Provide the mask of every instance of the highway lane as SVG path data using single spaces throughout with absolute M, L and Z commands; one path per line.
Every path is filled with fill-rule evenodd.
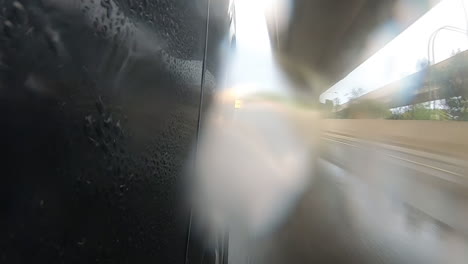
M 348 173 L 394 200 L 416 208 L 445 224 L 449 225 L 463 233 L 468 235 L 468 224 L 466 220 L 468 216 L 468 189 L 466 169 L 466 162 L 455 158 L 397 146 L 393 146 L 339 135 L 325 134 L 322 138 L 322 146 L 321 157 L 341 167 Z
M 313 183 L 284 225 L 271 235 L 254 242 L 260 249 L 251 250 L 253 256 L 250 263 L 466 263 L 468 244 L 466 237 L 463 233 L 399 199 L 394 198 L 361 178 L 354 176 L 346 170 L 320 158 L 318 162 L 317 174 Z
M 284 225 L 269 236 L 263 238 L 252 244 L 261 245 L 261 250 L 250 250 L 254 256 L 250 263 L 466 263 L 468 259 L 467 213 L 467 185 L 465 184 L 463 163 L 446 157 L 436 159 L 433 153 L 426 153 L 419 151 L 336 135 L 327 134 L 322 136 L 320 143 L 320 152 L 312 184 Z
M 465 164 L 462 160 L 437 154 L 330 133 L 315 134 L 305 128 L 319 124 L 307 119 L 310 114 L 279 105 L 245 102 L 241 109 L 232 110 L 233 105 L 221 106 L 223 117 L 212 115 L 211 133 L 204 133 L 208 138 L 209 146 L 216 146 L 209 157 L 215 157 L 218 165 L 215 188 L 223 199 L 210 199 L 219 202 L 225 199 L 235 205 L 230 213 L 238 218 L 230 218 L 229 263 L 425 263 L 468 263 L 468 225 L 464 222 L 468 217 L 468 196 Z M 296 173 L 301 164 L 292 161 L 303 156 L 291 156 L 295 151 L 309 149 L 308 175 L 305 181 Z M 283 179 L 298 179 L 303 189 Z M 278 213 L 278 208 L 283 208 L 279 218 L 271 217 L 272 212 Z M 214 158 L 208 158 L 209 164 L 214 164 Z M 267 228 L 256 229 L 266 223 Z M 220 150 L 226 150 L 218 156 Z
M 320 144 L 320 152 L 312 184 L 284 225 L 270 235 L 255 241 L 250 263 L 466 263 L 468 259 L 468 240 L 466 223 L 467 201 L 467 188 L 465 184 L 463 163 L 444 157 L 438 160 L 434 154 L 346 137 L 328 134 L 321 137 Z

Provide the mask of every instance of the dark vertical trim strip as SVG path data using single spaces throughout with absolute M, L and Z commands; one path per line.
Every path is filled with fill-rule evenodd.
M 210 7 L 211 0 L 208 0 L 207 7 L 206 31 L 205 38 L 204 56 L 203 57 L 202 67 L 201 86 L 200 99 L 199 108 L 198 119 L 197 136 L 197 140 L 196 145 L 198 145 L 199 138 L 200 136 L 201 122 L 201 118 L 203 105 L 203 101 L 204 87 L 205 79 L 206 65 L 207 53 L 208 43 L 209 33 Z
M 194 159 L 197 160 L 198 146 L 200 136 L 201 124 L 201 119 L 203 104 L 204 85 L 205 81 L 206 64 L 209 32 L 210 8 L 211 0 L 208 0 L 207 3 L 206 28 L 205 26 L 205 42 L 203 58 L 202 64 L 201 83 L 200 95 L 199 102 L 198 119 L 197 124 L 196 139 L 195 146 Z M 185 255 L 185 264 L 189 264 L 189 250 L 191 233 L 192 223 L 192 216 L 193 214 L 191 209 L 190 213 L 187 234 L 186 248 Z

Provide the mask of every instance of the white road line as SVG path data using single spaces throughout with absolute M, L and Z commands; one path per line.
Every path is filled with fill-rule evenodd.
M 440 168 L 429 165 L 411 160 L 388 154 L 381 152 L 383 154 L 389 157 L 414 164 L 425 167 L 442 172 L 454 175 L 460 177 L 464 177 L 464 176 L 458 173 L 450 171 Z M 355 145 L 344 142 L 341 141 L 328 138 L 322 137 L 323 139 L 334 142 L 339 143 L 350 146 L 355 147 L 360 149 L 364 149 L 363 148 Z

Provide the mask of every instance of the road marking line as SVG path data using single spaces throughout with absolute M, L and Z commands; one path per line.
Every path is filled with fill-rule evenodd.
M 464 178 L 464 176 L 458 173 L 450 171 L 440 168 L 429 165 L 422 163 L 414 161 L 389 154 L 383 153 L 381 152 L 382 154 L 398 160 L 404 161 L 418 165 L 432 169 L 440 171 L 446 173 L 454 175 L 460 177 Z M 364 149 L 364 148 L 351 144 L 344 142 L 328 138 L 322 137 L 324 139 L 330 141 L 339 143 L 350 146 L 355 147 L 360 149 Z
M 350 146 L 351 146 L 358 148 L 362 148 L 355 145 L 351 144 L 336 140 L 323 137 L 323 139 L 330 141 L 339 143 L 344 144 Z
M 377 141 L 368 141 L 353 137 L 335 134 L 327 131 L 326 136 L 334 138 L 338 138 L 340 139 L 363 144 L 368 143 L 373 144 L 382 148 L 407 154 L 420 157 L 422 158 L 434 160 L 438 162 L 442 162 L 447 164 L 456 166 L 460 167 L 464 167 L 466 163 L 465 161 L 458 158 L 442 156 L 440 154 L 434 153 L 425 152 L 420 150 L 414 149 L 410 149 L 402 147 L 379 142 Z
M 440 168 L 429 165 L 422 163 L 414 161 L 407 159 L 402 158 L 389 154 L 383 154 L 393 158 L 411 163 L 422 166 L 432 169 L 440 171 L 446 173 L 461 177 L 465 177 L 464 176 L 455 172 L 450 171 Z

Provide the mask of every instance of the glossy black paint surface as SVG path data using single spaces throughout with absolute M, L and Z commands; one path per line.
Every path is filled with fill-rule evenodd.
M 102 0 L 62 0 L 22 1 L 0 0 L 0 146 L 2 168 L 0 190 L 0 263 L 184 263 L 185 255 L 188 209 L 183 206 L 181 182 L 185 181 L 182 173 L 196 139 L 206 28 L 207 0 L 146 1 Z M 224 34 L 221 30 L 213 36 Z

